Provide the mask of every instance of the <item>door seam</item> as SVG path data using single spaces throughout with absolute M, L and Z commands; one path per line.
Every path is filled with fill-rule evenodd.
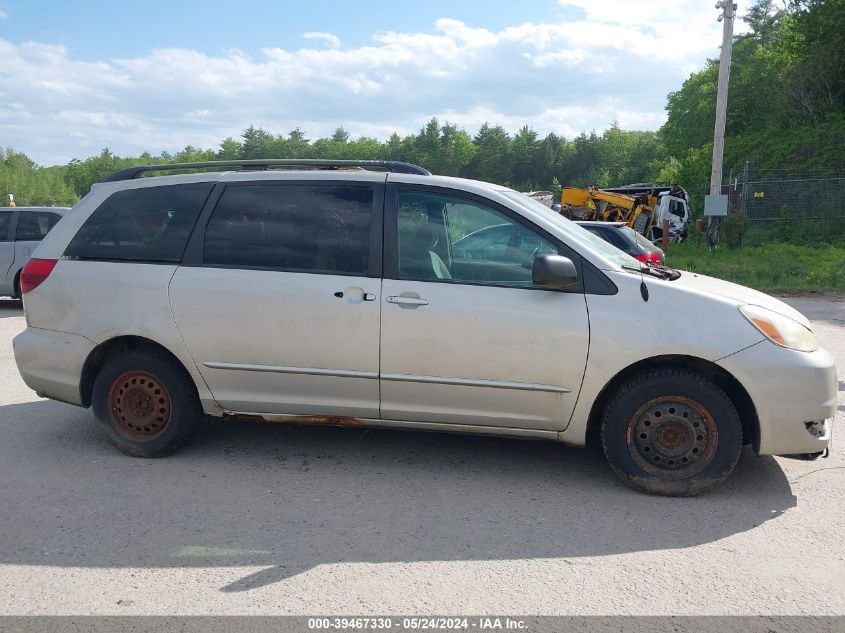
M 210 387 L 185 340 L 174 311 L 171 299 L 171 285 L 176 273 L 182 266 L 176 266 L 167 283 L 167 301 L 173 323 L 185 351 L 196 369 L 197 373 L 205 386 L 213 401 L 216 407 L 223 411 L 223 408 L 217 400 L 215 395 Z

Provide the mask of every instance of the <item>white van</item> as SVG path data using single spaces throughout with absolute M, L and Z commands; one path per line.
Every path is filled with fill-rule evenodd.
M 65 207 L 9 207 L 0 209 L 0 296 L 20 297 L 19 279 L 21 271 L 38 244 L 69 209 Z
M 819 454 L 827 448 L 838 395 L 833 356 L 819 348 L 807 319 L 781 301 L 747 288 L 691 273 L 646 266 L 521 193 L 493 184 L 436 176 L 406 163 L 358 161 L 244 161 L 218 164 L 223 172 L 141 177 L 155 170 L 205 167 L 209 164 L 132 168 L 95 187 L 44 239 L 20 277 L 28 328 L 13 340 L 17 364 L 26 383 L 41 395 L 89 408 L 115 444 L 129 455 L 159 457 L 180 447 L 204 416 L 245 416 L 300 423 L 358 425 L 507 435 L 583 445 L 591 430 L 599 431 L 608 462 L 627 484 L 652 494 L 693 495 L 714 487 L 731 473 L 746 442 L 760 455 Z M 502 223 L 515 227 L 508 242 L 477 251 L 452 248 L 464 235 Z

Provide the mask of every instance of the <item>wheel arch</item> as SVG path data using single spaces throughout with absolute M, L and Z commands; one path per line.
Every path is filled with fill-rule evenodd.
M 85 407 L 90 407 L 92 403 L 92 393 L 95 380 L 99 371 L 105 363 L 116 355 L 124 352 L 148 349 L 158 350 L 166 354 L 180 366 L 186 373 L 190 377 L 196 391 L 197 387 L 188 369 L 182 361 L 169 349 L 157 342 L 147 338 L 135 335 L 122 335 L 107 340 L 97 345 L 89 354 L 84 363 L 81 375 L 80 388 L 81 403 Z
M 619 371 L 601 390 L 591 406 L 586 429 L 586 438 L 588 443 L 595 443 L 599 436 L 602 415 L 611 398 L 625 382 L 640 372 L 660 367 L 674 367 L 693 371 L 711 380 L 725 392 L 738 411 L 742 425 L 743 443 L 751 443 L 756 453 L 760 445 L 760 436 L 759 421 L 753 401 L 745 388 L 733 375 L 715 363 L 698 357 L 682 355 L 663 355 L 640 360 Z

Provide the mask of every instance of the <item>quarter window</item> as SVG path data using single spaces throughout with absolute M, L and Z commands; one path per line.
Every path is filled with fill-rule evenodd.
M 363 276 L 367 274 L 374 190 L 371 186 L 349 185 L 281 185 L 241 185 L 228 187 L 223 194 L 208 223 L 205 235 L 203 260 L 204 264 Z
M 455 282 L 484 283 L 525 287 L 532 285 L 532 271 L 534 258 L 541 254 L 558 254 L 557 246 L 531 229 L 502 212 L 472 200 L 450 195 L 400 190 L 398 198 L 397 232 L 398 244 L 398 269 L 400 278 L 441 280 Z
M 44 238 L 47 234 L 59 220 L 60 216 L 54 213 L 46 212 L 22 212 L 19 217 L 16 230 L 16 240 L 21 241 L 39 241 Z
M 147 187 L 116 192 L 107 198 L 82 226 L 65 251 L 65 255 L 73 258 L 180 263 L 190 234 L 202 207 L 214 183 L 192 183 L 189 184 Z

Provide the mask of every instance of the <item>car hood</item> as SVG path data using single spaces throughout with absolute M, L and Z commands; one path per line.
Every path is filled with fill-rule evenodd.
M 738 284 L 699 274 L 685 271 L 681 271 L 681 277 L 668 283 L 687 288 L 692 291 L 717 295 L 730 299 L 741 305 L 748 304 L 760 306 L 792 319 L 812 330 L 809 320 L 804 315 L 785 303 L 769 295 Z

